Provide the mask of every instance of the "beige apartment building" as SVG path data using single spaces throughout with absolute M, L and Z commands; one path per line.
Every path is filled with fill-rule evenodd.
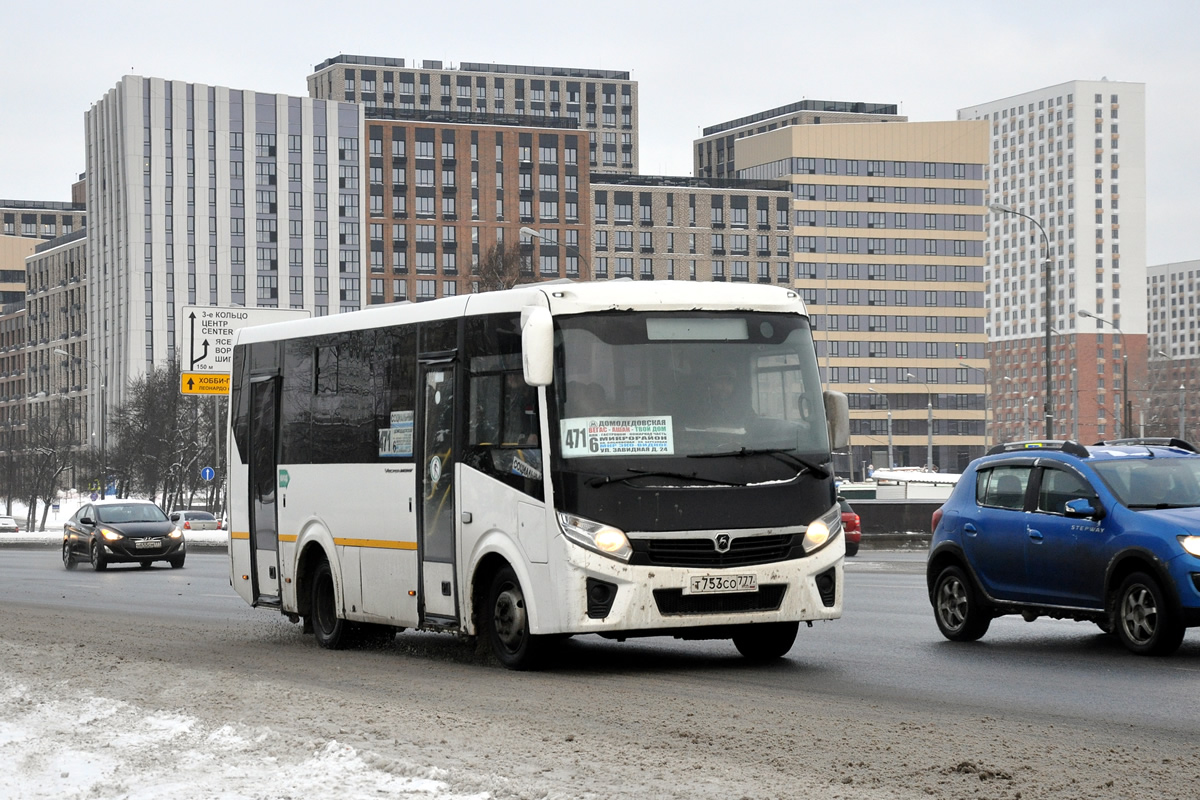
M 849 395 L 852 420 L 852 451 L 838 472 L 859 477 L 868 465 L 922 466 L 957 473 L 988 446 L 986 310 L 984 304 L 984 171 L 988 156 L 988 124 L 981 122 L 889 122 L 885 124 L 824 124 L 785 124 L 743 136 L 735 129 L 738 178 L 787 180 L 791 188 L 793 281 L 812 313 L 822 367 L 829 386 Z
M 593 251 L 591 259 L 595 279 L 617 278 L 719 281 L 791 284 L 790 231 L 790 194 L 786 181 L 698 179 L 684 177 L 595 175 L 592 182 Z

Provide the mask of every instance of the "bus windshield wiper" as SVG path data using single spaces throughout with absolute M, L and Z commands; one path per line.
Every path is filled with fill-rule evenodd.
M 686 474 L 672 471 L 652 470 L 643 470 L 635 468 L 626 468 L 629 474 L 617 476 L 607 475 L 598 475 L 588 479 L 586 483 L 592 488 L 614 482 L 626 482 L 635 478 L 648 477 L 668 477 L 691 481 L 696 481 L 714 484 L 732 486 L 743 486 L 747 484 L 708 478 L 694 474 Z
M 702 458 L 741 457 L 755 455 L 770 455 L 810 473 L 819 478 L 828 478 L 831 474 L 827 468 L 822 465 L 810 462 L 798 456 L 790 448 L 747 448 L 743 447 L 736 450 L 688 455 L 687 458 Z

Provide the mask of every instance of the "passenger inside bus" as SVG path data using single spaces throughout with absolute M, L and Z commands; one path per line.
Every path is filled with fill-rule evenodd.
M 756 416 L 749 397 L 748 385 L 744 379 L 739 377 L 736 369 L 731 364 L 719 363 L 706 372 L 704 382 L 695 396 L 699 406 L 697 420 L 704 427 L 744 431 L 746 427 Z
M 567 417 L 583 417 L 596 416 L 604 413 L 608 405 L 607 395 L 603 387 L 598 383 L 592 382 L 572 381 L 567 384 L 565 403 Z
M 537 447 L 538 444 L 539 428 L 536 388 L 525 383 L 522 372 L 506 372 L 504 386 L 503 443 Z

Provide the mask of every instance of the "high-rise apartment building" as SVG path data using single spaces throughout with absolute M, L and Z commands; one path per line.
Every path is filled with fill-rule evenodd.
M 1087 442 L 1137 433 L 1123 424 L 1146 385 L 1146 332 L 1145 84 L 1102 80 L 1069 82 L 958 110 L 958 119 L 985 121 L 990 137 L 986 180 L 989 211 L 986 222 L 986 295 L 992 395 L 997 440 L 1042 437 L 1048 428 L 1054 437 L 1068 436 Z M 1050 398 L 1046 396 L 1047 363 L 1050 369 Z
M 738 178 L 738 172 L 743 166 L 736 157 L 736 144 L 739 139 L 794 125 L 834 124 L 907 121 L 906 117 L 899 115 L 897 105 L 838 101 L 804 100 L 704 128 L 700 139 L 695 140 L 693 151 L 694 176 L 708 178 Z
M 25 383 L 29 420 L 48 419 L 64 413 L 73 426 L 91 419 L 90 435 L 79 427 L 72 431 L 72 441 L 86 447 L 98 447 L 98 415 L 87 413 L 87 403 L 92 399 L 87 382 L 89 364 L 85 360 L 89 338 L 87 291 L 87 228 L 80 228 L 73 233 L 39 244 L 35 252 L 26 259 L 27 292 L 25 321 L 28 335 L 23 355 L 26 366 Z
M 1200 354 L 1197 331 L 1200 302 L 1200 259 L 1147 267 L 1149 304 L 1148 335 L 1148 374 L 1144 390 L 1135 395 L 1134 423 L 1139 434 L 1144 423 L 1146 435 L 1161 436 L 1176 436 L 1195 443 L 1200 429 Z
M 597 176 L 593 177 L 591 218 L 593 222 L 592 271 L 596 279 L 621 278 L 748 282 L 791 284 L 790 190 L 786 181 L 719 179 L 653 176 Z
M 479 290 L 480 264 L 507 248 L 519 262 L 521 279 L 590 278 L 579 257 L 590 234 L 589 169 L 586 159 L 586 137 L 568 119 L 544 119 L 545 127 L 498 123 L 506 118 L 486 116 L 494 122 L 459 122 L 461 114 L 437 121 L 396 121 L 384 109 L 367 109 L 365 150 L 367 299 L 370 305 L 405 300 L 419 301 Z M 533 228 L 540 237 L 521 235 L 522 227 Z M 417 114 L 439 118 L 447 115 Z
M 860 476 L 867 465 L 928 466 L 955 473 L 984 451 L 986 440 L 984 365 L 986 361 L 983 284 L 984 171 L 987 159 L 986 125 L 978 122 L 890 122 L 879 124 L 792 124 L 790 114 L 774 123 L 755 114 L 745 126 L 717 125 L 736 142 L 736 173 L 743 178 L 786 180 L 791 188 L 793 281 L 812 313 L 824 377 L 830 387 L 847 393 L 851 405 L 852 453 L 838 468 L 844 475 Z
M 627 71 L 462 62 L 457 68 L 444 66 L 442 61 L 426 61 L 406 67 L 405 59 L 341 54 L 319 63 L 307 80 L 311 97 L 359 103 L 370 109 L 390 110 L 392 118 L 431 120 L 430 113 L 454 114 L 459 122 L 472 122 L 466 115 L 488 115 L 492 117 L 513 117 L 509 122 L 536 127 L 551 119 L 566 118 L 587 135 L 587 149 L 579 148 L 592 170 L 633 174 L 638 171 L 638 86 Z
M 86 113 L 86 178 L 89 225 L 87 314 L 90 336 L 83 358 L 90 366 L 88 387 L 108 386 L 108 408 L 120 407 L 127 382 L 175 356 L 179 310 L 188 305 L 306 308 L 319 315 L 363 308 L 363 210 L 367 201 L 362 169 L 363 109 L 361 105 L 127 75 Z

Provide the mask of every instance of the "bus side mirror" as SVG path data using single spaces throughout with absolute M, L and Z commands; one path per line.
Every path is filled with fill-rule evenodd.
M 843 393 L 825 389 L 823 396 L 831 450 L 844 450 L 849 444 L 849 413 L 847 396 Z
M 522 337 L 522 362 L 525 382 L 532 386 L 546 386 L 552 383 L 553 369 L 553 324 L 552 317 L 548 309 L 534 306 L 522 309 L 521 331 Z

